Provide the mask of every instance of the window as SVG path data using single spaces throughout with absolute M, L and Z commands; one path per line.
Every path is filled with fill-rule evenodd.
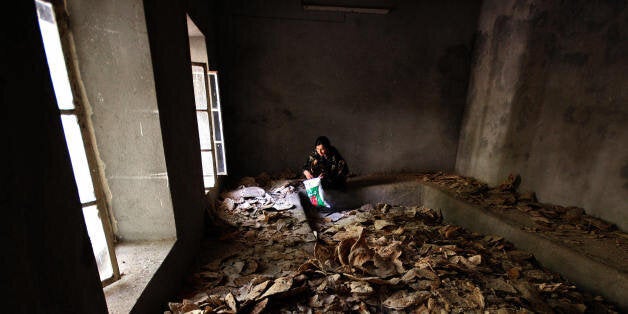
M 205 190 L 215 186 L 215 169 L 213 149 L 212 132 L 210 121 L 210 107 L 208 104 L 208 91 L 209 87 L 206 74 L 207 72 L 205 63 L 193 63 L 192 68 L 194 89 L 196 108 L 197 121 L 198 125 L 202 163 L 203 177 Z
M 200 146 L 202 161 L 202 167 L 205 190 L 215 186 L 215 175 L 227 175 L 227 170 L 225 154 L 224 137 L 222 122 L 218 74 L 216 71 L 209 71 L 207 51 L 205 41 L 205 37 L 202 32 L 188 15 L 187 20 L 190 54 L 192 65 L 193 84 L 195 97 L 197 121 L 199 130 Z
M 218 85 L 218 76 L 216 71 L 209 71 L 208 74 L 210 85 L 211 99 L 211 109 L 215 151 L 217 171 L 217 175 L 227 175 L 227 171 L 224 144 L 224 139 L 221 114 L 220 97 Z
M 199 134 L 203 173 L 204 185 L 206 190 L 215 186 L 215 175 L 227 175 L 224 146 L 224 138 L 222 130 L 222 123 L 219 92 L 217 84 L 217 72 L 213 71 L 207 71 L 207 65 L 203 63 L 193 62 L 192 69 L 197 119 Z
M 45 51 L 62 124 L 81 204 L 84 218 L 96 261 L 101 281 L 106 285 L 120 278 L 119 271 L 113 248 L 113 239 L 107 207 L 103 197 L 97 163 L 94 156 L 95 148 L 90 141 L 88 121 L 85 117 L 75 90 L 73 90 L 68 69 L 66 65 L 62 42 L 59 32 L 53 6 L 47 2 L 36 0 L 36 8 Z

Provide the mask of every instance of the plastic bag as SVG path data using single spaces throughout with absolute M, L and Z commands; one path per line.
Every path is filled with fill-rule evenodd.
M 312 205 L 317 206 L 332 207 L 324 200 L 324 192 L 322 187 L 320 178 L 312 178 L 314 179 L 304 180 L 303 182 L 305 186 L 308 197 Z

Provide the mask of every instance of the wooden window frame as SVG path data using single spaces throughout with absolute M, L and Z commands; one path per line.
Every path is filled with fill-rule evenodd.
M 205 104 L 207 105 L 206 109 L 197 109 L 195 103 L 195 112 L 206 112 L 208 115 L 209 129 L 211 135 L 210 138 L 210 149 L 200 149 L 201 153 L 204 152 L 210 152 L 212 155 L 212 162 L 214 181 L 214 187 L 216 183 L 217 171 L 217 164 L 215 152 L 215 137 L 212 116 L 211 98 L 210 89 L 208 65 L 203 62 L 191 62 L 192 67 L 197 66 L 203 68 L 205 87 L 205 95 L 207 103 Z M 205 191 L 207 191 L 212 187 L 204 187 Z
M 101 281 L 104 288 L 121 278 L 114 247 L 115 239 L 112 225 L 113 217 L 107 200 L 106 187 L 106 181 L 103 170 L 99 163 L 95 137 L 92 122 L 89 116 L 90 112 L 86 95 L 81 83 L 73 37 L 69 29 L 68 16 L 64 0 L 33 0 L 50 4 L 54 12 L 58 32 L 73 99 L 74 109 L 59 109 L 60 115 L 75 115 L 79 125 L 90 172 L 96 200 L 84 203 L 81 202 L 81 208 L 96 205 L 105 235 L 112 269 L 112 276 Z

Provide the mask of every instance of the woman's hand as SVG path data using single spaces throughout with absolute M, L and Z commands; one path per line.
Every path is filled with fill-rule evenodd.
M 311 179 L 315 177 L 311 174 L 311 172 L 307 170 L 304 170 L 303 173 L 305 175 L 306 179 Z

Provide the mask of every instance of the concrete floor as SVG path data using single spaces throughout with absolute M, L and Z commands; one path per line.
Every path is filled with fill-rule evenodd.
M 104 288 L 107 305 L 109 313 L 129 313 L 152 277 L 170 251 L 176 240 L 171 240 L 154 241 L 144 242 L 125 242 L 117 244 L 115 249 L 120 271 L 122 275 L 121 279 Z

